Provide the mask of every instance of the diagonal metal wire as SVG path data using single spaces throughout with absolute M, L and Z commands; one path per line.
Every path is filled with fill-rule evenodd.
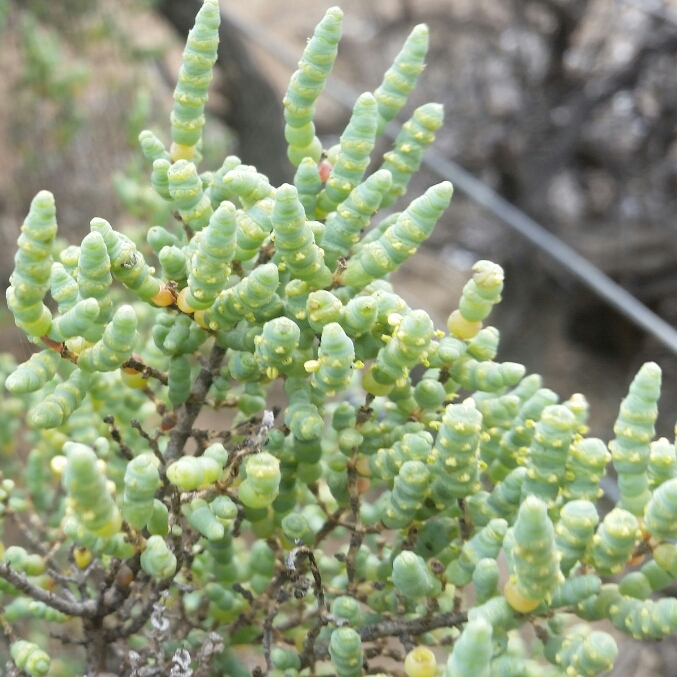
M 598 268 L 530 217 L 515 207 L 459 165 L 433 150 L 428 150 L 424 156 L 423 164 L 441 177 L 452 182 L 455 188 L 483 206 L 553 260 L 560 264 L 574 276 L 636 325 L 645 330 L 677 355 L 677 330 L 651 311 L 642 303 Z M 287 43 L 271 35 L 264 27 L 237 17 L 222 6 L 222 16 L 248 39 L 291 68 L 296 68 L 299 56 Z M 360 92 L 331 75 L 325 90 L 328 95 L 346 108 L 351 109 Z M 387 136 L 394 140 L 402 126 L 392 121 L 384 131 Z

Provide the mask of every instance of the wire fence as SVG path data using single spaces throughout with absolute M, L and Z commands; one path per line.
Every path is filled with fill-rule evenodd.
M 455 162 L 446 158 L 438 152 L 429 149 L 424 155 L 423 164 L 441 178 L 452 182 L 455 188 L 477 203 L 481 205 L 567 271 L 632 322 L 677 354 L 677 330 L 657 315 L 593 264 L 533 219 L 514 206 Z M 262 26 L 234 15 L 222 6 L 222 16 L 246 38 L 292 69 L 296 69 L 298 61 L 297 50 L 284 41 L 272 35 Z M 351 110 L 360 92 L 334 76 L 330 76 L 325 91 L 331 98 L 344 107 Z M 391 122 L 384 132 L 389 138 L 394 139 L 402 128 L 399 123 Z M 638 0 L 620 0 L 637 7 L 643 4 Z M 667 21 L 673 17 L 660 13 L 660 18 Z

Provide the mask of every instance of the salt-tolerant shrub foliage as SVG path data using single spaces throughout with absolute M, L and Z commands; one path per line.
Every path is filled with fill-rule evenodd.
M 8 355 L 0 359 L 6 390 L 0 406 L 1 514 L 8 527 L 0 568 L 4 627 L 14 665 L 29 675 L 246 675 L 258 651 L 256 674 L 283 677 L 328 673 L 348 677 L 388 670 L 394 658 L 410 677 L 594 676 L 609 670 L 618 648 L 610 634 L 585 624 L 603 619 L 637 639 L 661 639 L 677 630 L 677 599 L 659 595 L 677 576 L 677 457 L 668 439 L 653 441 L 661 374 L 653 362 L 642 366 L 623 401 L 610 443 L 586 437 L 587 402 L 579 393 L 564 402 L 521 365 L 496 361 L 499 333 L 484 322 L 502 295 L 503 270 L 489 261 L 478 261 L 445 328 L 436 327 L 425 311 L 412 309 L 394 292 L 387 277 L 415 253 L 451 202 L 452 186 L 444 181 L 384 219 L 374 215 L 403 194 L 444 116 L 436 103 L 417 108 L 378 170 L 365 177 L 376 138 L 402 107 L 423 67 L 429 29 L 417 25 L 376 92 L 361 94 L 339 145 L 324 152 L 313 125 L 314 108 L 337 55 L 343 13 L 329 8 L 310 40 L 284 99 L 289 158 L 298 169 L 292 185 L 271 186 L 265 175 L 231 155 L 216 172 L 198 172 L 204 109 L 218 42 L 218 0 L 205 0 L 187 44 L 174 98 L 169 149 L 149 130 L 139 136 L 153 186 L 177 216 L 173 227 L 148 223 L 147 243 L 134 241 L 99 217 L 81 243 L 58 251 L 55 199 L 45 190 L 36 195 L 22 229 L 7 299 L 17 324 L 40 350 L 18 367 Z M 620 503 L 604 516 L 595 507 L 609 459 L 619 475 Z M 538 640 L 529 650 L 517 634 L 524 625 L 534 626 Z M 27 458 L 13 453 L 24 421 Z M 204 410 L 220 411 L 211 429 L 197 416 Z

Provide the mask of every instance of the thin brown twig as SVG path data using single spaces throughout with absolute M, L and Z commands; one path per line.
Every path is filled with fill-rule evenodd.
M 215 344 L 212 348 L 209 356 L 207 366 L 202 368 L 195 382 L 189 399 L 181 409 L 175 426 L 172 430 L 165 455 L 168 461 L 175 460 L 181 456 L 194 425 L 196 419 L 201 410 L 213 380 L 213 375 L 218 370 L 225 355 L 225 349 Z
M 278 591 L 274 602 L 265 618 L 263 625 L 263 646 L 267 669 L 269 672 L 273 667 L 271 657 L 271 652 L 273 629 L 273 623 L 281 607 L 290 597 L 290 593 L 282 588 Z
M 334 529 L 340 525 L 340 517 L 347 511 L 343 508 L 340 507 L 330 515 L 316 535 L 313 543 L 313 547 L 316 548 Z
M 114 415 L 108 415 L 102 420 L 109 425 L 109 432 L 111 437 L 118 445 L 121 453 L 127 461 L 131 461 L 134 457 L 133 451 L 131 449 L 122 439 L 119 428 L 116 427 L 114 423 Z
M 130 422 L 130 426 L 139 432 L 141 437 L 148 442 L 149 446 L 158 460 L 163 464 L 165 463 L 164 455 L 162 453 L 159 447 L 158 441 L 159 437 L 159 431 L 156 431 L 153 436 L 149 435 L 143 428 L 137 419 L 132 419 Z
M 159 581 L 151 592 L 146 602 L 137 616 L 134 617 L 129 624 L 110 629 L 105 634 L 106 642 L 113 642 L 119 639 L 122 639 L 138 632 L 150 618 L 153 612 L 154 605 L 158 602 L 164 590 L 168 589 L 173 581 L 173 577 Z
M 363 642 L 371 641 L 383 637 L 398 637 L 404 634 L 417 636 L 435 629 L 445 627 L 459 627 L 468 621 L 467 612 L 447 612 L 441 614 L 406 620 L 401 618 L 386 620 L 364 626 L 356 629 Z M 321 659 L 328 655 L 328 642 L 315 644 L 314 656 L 315 660 Z M 302 667 L 307 667 L 308 663 L 302 662 Z
M 83 602 L 75 602 L 67 600 L 30 582 L 24 574 L 13 569 L 8 563 L 0 562 L 0 577 L 35 600 L 42 602 L 51 607 L 67 615 L 79 617 L 92 617 L 96 615 L 97 605 L 95 600 L 90 600 Z
M 132 369 L 142 374 L 144 379 L 153 378 L 157 379 L 163 385 L 167 385 L 168 381 L 168 377 L 165 373 L 146 364 L 142 361 L 133 357 L 131 357 L 122 364 L 121 369 Z
M 357 447 L 352 450 L 351 458 L 347 466 L 346 470 L 348 478 L 348 489 L 350 505 L 355 527 L 355 530 L 351 533 L 348 553 L 346 557 L 346 571 L 348 579 L 348 594 L 354 594 L 356 590 L 356 583 L 355 579 L 356 567 L 356 558 L 363 539 L 363 535 L 361 531 L 360 500 L 357 484 L 357 476 L 356 463 L 358 451 Z

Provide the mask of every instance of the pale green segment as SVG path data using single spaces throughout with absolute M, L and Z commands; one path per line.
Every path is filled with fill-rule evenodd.
M 512 557 L 514 565 L 517 591 L 528 600 L 548 600 L 554 591 L 563 581 L 559 566 L 559 558 L 555 545 L 555 537 L 553 525 L 547 513 L 546 504 L 536 496 L 528 495 L 521 505 L 514 526 L 515 545 L 512 551 Z
M 653 559 L 642 565 L 640 572 L 645 577 L 649 584 L 652 591 L 658 591 L 663 589 L 674 582 L 675 578 L 671 573 L 660 567 L 656 561 Z
M 497 356 L 500 337 L 499 331 L 494 327 L 484 327 L 472 338 L 467 340 L 467 355 L 479 361 L 493 360 Z
M 576 428 L 577 432 L 583 435 L 587 433 L 588 430 L 587 423 L 589 417 L 590 409 L 589 403 L 583 394 L 579 393 L 574 393 L 569 399 L 563 403 L 572 413 L 576 420 Z
M 619 506 L 641 517 L 650 498 L 648 471 L 650 456 L 650 445 L 655 433 L 655 423 L 657 416 L 657 402 L 660 396 L 661 378 L 661 370 L 657 364 L 650 362 L 642 366 L 631 384 L 627 397 L 622 401 L 618 417 L 614 426 L 615 439 L 609 443 L 613 465 L 618 474 L 620 497 Z
M 446 407 L 431 457 L 434 461 L 434 474 L 431 490 L 431 496 L 436 505 L 445 505 L 452 499 L 464 498 L 480 490 L 479 477 L 479 463 L 478 450 L 482 425 L 482 416 L 470 397 L 460 404 L 450 404 Z
M 525 376 L 522 380 L 510 393 L 518 397 L 522 405 L 537 392 L 542 386 L 543 380 L 541 376 L 537 374 L 532 374 L 528 376 Z
M 677 476 L 677 457 L 674 444 L 669 442 L 666 438 L 662 438 L 652 443 L 650 449 L 650 456 L 648 469 L 649 485 L 652 490 L 669 480 Z
M 484 557 L 478 561 L 472 575 L 472 581 L 474 585 L 477 601 L 480 604 L 497 595 L 500 594 L 498 590 L 499 576 L 498 564 L 495 558 Z
M 30 336 L 40 337 L 48 332 L 51 322 L 51 313 L 42 301 L 50 287 L 50 279 L 53 260 L 51 253 L 57 230 L 56 209 L 53 195 L 47 191 L 40 191 L 32 200 L 28 214 L 21 228 L 21 233 L 18 239 L 18 250 L 14 259 L 14 269 L 10 277 L 10 284 L 6 293 L 8 307 L 14 316 L 17 326 Z
M 368 227 L 371 217 L 378 211 L 382 200 L 392 184 L 391 176 L 386 170 L 381 169 L 370 176 L 356 187 L 352 191 L 346 199 L 336 206 L 336 210 L 328 215 L 325 223 L 326 227 L 322 245 L 325 252 L 325 259 L 329 267 L 335 266 L 339 257 L 347 257 L 353 246 L 360 240 L 360 234 Z
M 53 195 L 47 191 L 41 191 L 32 200 L 28 214 L 21 228 L 21 233 L 18 240 L 18 249 L 14 261 L 14 270 L 10 278 L 10 284 L 13 288 L 15 299 L 24 306 L 30 306 L 42 300 L 49 288 L 50 277 L 53 260 L 51 252 L 55 236 L 57 232 L 56 209 Z
M 104 538 L 110 538 L 120 530 L 122 519 L 107 486 L 107 479 L 99 468 L 97 456 L 91 448 L 82 444 L 67 441 L 63 448 L 67 461 L 62 480 L 64 489 L 72 501 L 75 516 L 86 529 L 95 535 Z
M 431 453 L 433 441 L 432 436 L 426 430 L 419 433 L 406 433 L 390 447 L 380 448 L 376 454 L 370 457 L 370 466 L 374 474 L 385 480 L 392 479 L 398 475 L 401 468 L 407 461 L 419 461 L 427 463 Z
M 168 372 L 168 396 L 171 403 L 176 407 L 186 402 L 190 395 L 191 385 L 191 370 L 189 361 L 185 355 L 175 355 L 170 360 Z
M 310 326 L 315 332 L 320 333 L 327 324 L 340 321 L 344 308 L 340 300 L 332 292 L 325 290 L 320 290 L 309 293 L 306 303 L 307 320 Z
M 489 261 L 480 260 L 473 267 L 473 276 L 464 287 L 459 302 L 459 310 L 463 318 L 469 322 L 481 322 L 487 317 L 491 310 L 492 306 L 500 301 L 503 288 L 504 272 L 500 266 Z
M 158 471 L 159 461 L 152 453 L 147 452 L 134 457 L 127 465 L 124 477 L 124 490 L 121 510 L 123 516 L 133 528 L 138 529 L 145 527 L 153 512 L 155 492 L 161 484 Z
M 275 193 L 275 205 L 271 218 L 275 248 L 283 263 L 295 279 L 302 280 L 315 288 L 328 287 L 332 279 L 332 274 L 325 264 L 322 251 L 315 242 L 312 231 L 306 221 L 303 207 L 299 200 L 296 188 L 288 184 L 283 184 Z
M 203 4 L 197 14 L 194 26 L 189 33 L 183 55 L 183 63 L 179 72 L 177 84 L 174 93 L 174 108 L 170 116 L 172 138 L 174 142 L 187 146 L 195 146 L 201 138 L 201 131 L 204 124 L 204 109 L 208 96 L 208 88 L 212 78 L 212 69 L 216 60 L 219 37 L 220 14 L 218 0 L 203 0 Z
M 266 451 L 249 456 L 245 464 L 246 478 L 238 487 L 238 495 L 241 502 L 251 508 L 262 508 L 271 504 L 278 495 L 281 476 L 279 460 Z
M 434 331 L 433 323 L 428 314 L 421 310 L 417 310 L 408 313 L 397 327 L 390 341 L 379 351 L 372 369 L 376 382 L 392 386 L 397 380 L 409 375 L 407 371 L 426 358 L 427 352 L 430 347 Z
M 291 513 L 282 518 L 281 527 L 286 538 L 291 542 L 305 538 L 310 532 L 310 528 L 307 519 L 303 515 L 295 513 Z M 343 613 L 350 611 L 360 610 L 359 603 L 352 598 L 346 597 L 338 597 L 332 604 L 332 612 L 336 614 L 334 610 L 335 605 Z M 341 608 L 339 600 L 351 600 L 344 605 L 348 608 Z M 353 616 L 355 617 L 359 614 L 355 613 Z M 340 617 L 348 617 L 343 615 Z
M 490 599 L 486 602 L 480 605 L 475 606 L 468 611 L 468 618 L 471 623 L 480 620 L 484 620 L 499 632 L 503 632 L 522 623 L 516 623 L 515 612 L 503 596 L 498 596 Z M 509 545 L 505 542 L 504 546 L 509 560 Z M 506 542 L 511 535 L 513 529 L 509 529 L 506 535 Z
M 357 252 L 364 245 L 374 241 L 380 238 L 390 226 L 396 223 L 402 212 L 394 212 L 381 220 L 375 227 L 370 229 L 367 233 L 363 235 L 359 242 L 354 245 L 354 250 Z M 391 186 L 392 184 L 392 178 L 391 180 Z
M 227 190 L 238 197 L 243 208 L 247 210 L 256 203 L 266 198 L 270 198 L 275 196 L 275 189 L 271 186 L 266 177 L 253 171 L 242 171 L 239 167 L 227 173 L 223 180 L 224 185 Z
M 81 369 L 88 371 L 113 371 L 122 366 L 124 362 L 131 357 L 136 338 L 136 331 L 138 324 L 137 316 L 133 308 L 128 305 L 123 305 L 115 313 L 110 323 L 106 326 L 101 339 L 92 346 L 83 350 L 78 359 L 78 364 Z
M 79 296 L 79 286 L 75 278 L 69 274 L 63 264 L 59 262 L 53 262 L 50 277 L 50 293 L 52 297 L 58 304 L 59 312 L 64 313 L 72 308 L 78 300 Z
M 166 354 L 173 355 L 180 354 L 183 350 L 183 346 L 189 338 L 191 326 L 193 322 L 189 315 L 181 315 L 175 316 L 168 314 L 161 314 L 156 317 L 156 323 L 153 329 L 153 338 L 156 345 L 160 350 Z
M 169 189 L 169 183 L 168 172 L 171 166 L 171 164 L 169 160 L 162 157 L 153 161 L 153 164 L 151 176 L 151 185 L 157 194 L 167 201 L 172 201 L 172 196 Z
M 452 652 L 447 662 L 444 677 L 489 677 L 490 671 L 490 663 L 492 655 L 492 626 L 483 618 L 478 618 L 468 622 L 459 638 L 455 641 Z
M 211 202 L 213 209 L 215 209 L 225 200 L 232 200 L 235 196 L 223 181 L 227 174 L 241 165 L 241 160 L 236 156 L 227 156 L 219 169 L 212 175 L 211 180 L 206 192 Z
M 592 541 L 592 547 L 590 551 L 590 559 L 598 573 L 605 576 L 614 575 L 623 571 L 632 555 L 636 543 L 641 536 L 637 520 L 633 514 L 621 508 L 616 508 L 606 515 Z
M 204 193 L 201 181 L 194 164 L 185 160 L 179 160 L 168 168 L 167 173 L 169 194 L 176 204 L 180 215 L 186 224 L 196 231 L 200 231 L 207 226 L 212 215 L 213 209 L 209 197 Z
M 10 655 L 17 668 L 21 670 L 31 677 L 42 677 L 48 673 L 51 665 L 51 660 L 46 652 L 40 649 L 38 645 L 24 640 L 19 640 L 12 643 L 10 649 Z
M 253 321 L 268 309 L 279 305 L 279 298 L 276 292 L 279 285 L 279 274 L 276 264 L 269 263 L 258 267 L 234 286 L 224 291 L 219 295 L 207 314 L 205 319 L 211 329 L 216 330 L 230 328 L 243 319 Z
M 430 103 L 416 109 L 411 117 L 403 126 L 395 141 L 393 150 L 384 155 L 384 161 L 381 168 L 390 172 L 392 176 L 392 186 L 382 202 L 382 208 L 388 207 L 399 197 L 405 194 L 412 175 L 419 170 L 425 150 L 435 140 L 435 132 L 442 126 L 444 118 L 444 110 L 442 104 Z
M 297 324 L 285 317 L 279 317 L 268 322 L 264 325 L 262 334 L 255 339 L 256 348 L 255 352 L 256 358 L 262 368 L 272 367 L 283 371 L 291 365 L 293 351 L 298 347 L 300 338 L 300 330 Z
M 439 382 L 438 377 L 431 374 L 430 376 L 425 376 L 415 387 L 413 391 L 413 397 L 417 405 L 424 410 L 433 411 L 437 411 L 443 404 L 446 398 L 446 392 L 443 384 Z
M 223 524 L 220 523 L 210 508 L 209 504 L 203 499 L 196 498 L 191 502 L 190 507 L 191 512 L 188 516 L 189 523 L 203 536 L 209 540 L 219 540 L 224 537 L 225 531 Z
M 275 205 L 275 200 L 271 198 L 266 198 L 256 203 L 246 210 L 237 210 L 236 216 L 237 226 L 237 246 L 235 254 L 235 258 L 241 262 L 248 261 L 258 256 L 260 248 L 270 235 L 272 228 L 271 218 Z
M 540 388 L 524 402 L 518 415 L 513 422 L 510 430 L 505 433 L 501 440 L 497 458 L 490 470 L 490 478 L 495 482 L 502 480 L 515 468 L 526 459 L 526 453 L 531 444 L 535 431 L 533 423 L 539 420 L 545 407 L 557 403 L 560 398 L 552 390 Z
M 2 561 L 7 563 L 13 568 L 30 576 L 40 575 L 46 570 L 46 563 L 44 557 L 36 554 L 29 554 L 23 547 L 17 546 L 9 546 L 2 555 Z
M 527 474 L 523 487 L 523 496 L 532 494 L 550 504 L 556 499 L 565 473 L 565 468 L 576 421 L 570 410 L 563 405 L 550 405 L 543 410 L 541 417 L 535 427 L 535 434 L 527 456 Z
M 619 593 L 642 600 L 647 599 L 653 591 L 652 583 L 643 571 L 634 571 L 625 574 L 619 584 Z
M 456 585 L 461 586 L 466 585 L 472 578 L 475 568 L 480 560 L 487 558 L 494 560 L 498 557 L 508 526 L 507 520 L 500 518 L 491 519 L 488 524 L 476 532 L 472 538 L 464 544 L 460 556 L 449 565 L 446 572 L 448 579 Z
M 639 600 L 628 596 L 623 597 L 619 593 L 606 608 L 607 612 L 606 616 L 610 618 L 615 627 L 639 640 L 650 639 L 661 639 L 677 631 L 677 599 L 670 597 L 665 597 L 657 601 L 649 600 Z
M 555 637 L 546 646 L 546 653 L 554 654 L 556 664 L 567 674 L 575 673 L 588 677 L 595 677 L 609 671 L 613 666 L 613 661 L 619 651 L 615 641 L 607 632 L 593 630 L 586 624 L 579 624 L 568 629 L 563 637 Z
M 49 382 L 55 375 L 61 360 L 60 354 L 52 350 L 44 350 L 32 355 L 29 360 L 19 365 L 7 378 L 4 385 L 12 394 L 21 394 L 37 391 Z
M 347 335 L 353 338 L 359 337 L 374 329 L 378 316 L 378 304 L 375 298 L 371 296 L 365 296 L 363 297 L 353 297 L 343 308 L 338 321 L 344 329 Z
M 523 378 L 525 371 L 525 366 L 513 362 L 496 363 L 488 360 L 480 362 L 464 355 L 455 362 L 450 371 L 451 378 L 467 390 L 478 390 L 484 392 L 497 392 L 504 388 L 516 385 Z
M 355 360 L 354 344 L 338 323 L 330 323 L 323 328 L 318 355 L 319 369 L 313 373 L 312 383 L 314 387 L 327 394 L 331 394 L 345 390 L 349 386 L 352 376 L 353 364 Z
M 331 7 L 315 29 L 313 36 L 306 46 L 297 71 L 293 74 L 284 99 L 285 135 L 288 145 L 288 157 L 294 166 L 298 166 L 305 157 L 309 157 L 318 163 L 322 150 L 322 145 L 315 135 L 313 120 L 315 112 L 315 102 L 323 90 L 337 54 L 339 41 L 341 37 L 343 12 L 337 7 Z
M 104 239 L 99 232 L 90 232 L 83 240 L 80 248 L 77 272 L 77 280 L 81 299 L 95 298 L 99 305 L 99 314 L 96 321 L 85 334 L 84 338 L 89 341 L 97 341 L 102 337 L 106 324 L 112 315 L 112 300 L 110 294 L 110 289 L 112 282 L 111 265 Z
M 496 485 L 486 499 L 486 505 L 489 518 L 494 517 L 504 517 L 512 522 L 521 502 L 522 485 L 526 476 L 526 468 L 521 466 L 514 469 L 506 476 L 504 480 Z M 474 498 L 470 496 L 469 505 Z
M 317 203 L 317 198 L 322 186 L 317 163 L 310 157 L 305 157 L 298 166 L 293 182 L 299 194 L 299 198 L 304 208 L 306 219 L 311 220 L 315 218 L 315 210 Z
M 315 241 L 318 246 L 322 246 L 322 243 L 325 231 L 325 224 L 319 221 L 315 220 L 309 220 L 308 224 L 313 234 Z
M 284 421 L 296 440 L 306 441 L 319 440 L 324 430 L 324 421 L 315 403 L 311 401 L 312 393 L 310 384 L 306 379 L 294 378 L 288 378 L 285 382 L 284 389 L 289 403 L 284 412 Z
M 646 507 L 645 518 L 645 526 L 649 533 L 659 540 L 665 540 L 677 538 L 677 520 L 675 516 L 677 512 L 677 478 L 672 478 L 659 486 L 654 492 Z
M 143 256 L 137 249 L 135 244 L 126 236 L 115 231 L 106 220 L 99 218 L 93 218 L 90 224 L 91 231 L 100 233 L 103 238 L 109 256 L 111 267 L 111 272 L 115 278 L 139 296 L 143 301 L 148 301 L 160 291 L 162 283 L 159 279 L 153 276 L 151 268 L 147 265 Z
M 68 616 L 48 606 L 43 602 L 33 600 L 29 597 L 18 597 L 5 606 L 5 617 L 7 621 L 11 623 L 26 618 L 39 618 L 50 622 L 63 623 L 70 619 Z
M 191 321 L 189 324 L 189 331 L 188 336 L 177 349 L 177 354 L 189 355 L 195 352 L 209 337 L 209 332 L 196 323 Z
M 164 246 L 160 251 L 158 257 L 163 270 L 163 276 L 166 280 L 176 282 L 179 284 L 186 282 L 189 274 L 189 260 L 187 255 L 178 246 Z
M 241 351 L 233 351 L 228 362 L 228 367 L 231 377 L 236 380 L 243 383 L 260 381 L 263 375 L 260 368 L 260 364 L 255 355 L 249 352 Z
M 173 576 L 176 571 L 177 563 L 176 558 L 162 536 L 154 535 L 148 538 L 146 542 L 146 547 L 142 554 L 140 559 L 141 567 L 146 573 L 158 579 L 164 579 Z
M 562 507 L 559 520 L 556 525 L 556 545 L 561 554 L 560 569 L 567 576 L 578 561 L 582 561 L 599 522 L 599 517 L 594 504 L 589 500 L 572 500 Z
M 138 137 L 139 143 L 144 156 L 150 162 L 160 159 L 169 161 L 170 157 L 161 140 L 150 130 L 143 130 Z
M 236 231 L 235 208 L 230 202 L 224 201 L 213 213 L 206 229 L 202 231 L 197 250 L 192 256 L 188 281 L 189 290 L 186 299 L 189 306 L 197 310 L 209 308 L 214 302 L 219 293 L 226 287 L 231 270 L 230 263 L 234 256 L 236 244 Z
M 362 674 L 363 655 L 360 636 L 355 629 L 347 627 L 341 627 L 334 630 L 331 635 L 329 645 L 329 653 L 332 665 L 336 671 L 337 677 L 360 677 Z
M 48 334 L 51 339 L 58 342 L 62 342 L 69 338 L 77 336 L 83 336 L 92 324 L 97 320 L 100 310 L 97 300 L 93 298 L 87 298 L 79 301 L 69 310 L 62 315 L 54 318 Z
M 316 214 L 318 218 L 324 218 L 349 196 L 352 190 L 360 183 L 369 163 L 369 156 L 374 146 L 376 134 L 377 114 L 377 108 L 375 98 L 369 93 L 364 93 L 358 98 L 347 126 L 340 138 L 340 151 L 328 178 L 324 190 L 320 192 L 317 203 Z
M 205 485 L 211 484 L 217 481 L 221 475 L 222 471 L 221 464 L 216 460 L 212 458 L 203 456 L 199 457 L 185 456 L 172 463 L 167 469 L 167 478 L 169 482 L 184 491 L 191 491 Z
M 566 463 L 566 469 L 561 494 L 566 500 L 581 499 L 596 501 L 603 493 L 599 485 L 606 472 L 606 466 L 611 456 L 602 440 L 595 438 L 583 438 L 574 441 L 569 450 L 569 454 Z
M 35 406 L 28 416 L 28 423 L 35 428 L 54 428 L 62 425 L 81 404 L 87 392 L 90 382 L 90 375 L 77 368 L 70 375 L 66 381 L 58 385 L 53 392 L 49 394 Z
M 423 558 L 411 551 L 403 551 L 393 561 L 392 581 L 399 592 L 409 599 L 414 599 L 425 596 L 434 596 L 440 593 L 441 587 L 440 581 L 433 576 Z
M 434 368 L 449 367 L 455 363 L 455 361 L 465 354 L 467 347 L 465 342 L 451 336 L 443 336 L 437 344 L 436 350 L 430 355 L 430 366 Z
M 372 281 L 398 269 L 401 264 L 416 252 L 421 243 L 429 237 L 437 221 L 448 206 L 452 196 L 453 188 L 449 182 L 443 182 L 428 189 L 424 195 L 414 200 L 393 224 L 377 240 L 362 247 L 356 256 L 350 259 L 342 277 L 344 285 L 361 288 Z
M 382 133 L 387 123 L 393 119 L 404 105 L 408 96 L 415 86 L 419 75 L 423 69 L 429 42 L 429 34 L 428 27 L 424 24 L 419 24 L 412 31 L 392 65 L 385 74 L 383 82 L 374 92 L 374 96 L 378 104 L 378 119 L 377 136 Z
M 59 253 L 59 260 L 64 267 L 67 273 L 75 277 L 78 265 L 78 261 L 80 256 L 80 247 L 74 245 L 70 245 Z
M 406 461 L 399 470 L 394 487 L 387 500 L 383 512 L 382 520 L 386 527 L 393 529 L 399 529 L 407 527 L 412 521 L 416 512 L 421 506 L 425 499 L 430 479 L 430 472 L 425 464 L 420 461 Z
M 585 574 L 565 580 L 563 584 L 558 587 L 553 594 L 551 602 L 551 607 L 553 608 L 576 605 L 587 597 L 599 593 L 601 586 L 601 580 L 596 574 Z
M 500 395 L 493 393 L 484 393 L 478 392 L 473 396 L 483 417 L 483 426 L 486 434 L 481 441 L 480 448 L 480 458 L 488 467 L 494 462 L 498 454 L 501 440 L 505 432 L 510 429 L 512 423 L 519 411 L 520 399 L 512 393 Z

